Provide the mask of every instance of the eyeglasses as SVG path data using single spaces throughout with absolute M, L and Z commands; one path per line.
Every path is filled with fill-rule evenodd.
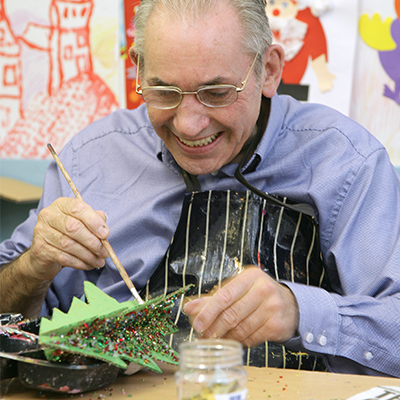
M 138 80 L 140 68 L 140 56 L 138 54 L 136 88 L 136 93 L 142 95 L 146 103 L 153 108 L 166 110 L 178 107 L 182 101 L 184 95 L 191 94 L 196 95 L 199 102 L 208 107 L 218 108 L 219 107 L 224 107 L 232 104 L 238 99 L 238 93 L 244 90 L 248 79 L 258 57 L 258 52 L 254 59 L 247 75 L 240 88 L 229 84 L 224 84 L 201 86 L 197 91 L 191 92 L 183 92 L 180 88 L 173 86 L 148 86 L 141 89 Z

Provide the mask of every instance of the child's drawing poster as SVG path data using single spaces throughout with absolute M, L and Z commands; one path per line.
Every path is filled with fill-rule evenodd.
M 269 0 L 266 11 L 269 17 L 275 43 L 282 45 L 285 51 L 285 61 L 281 85 L 278 91 L 283 94 L 289 94 L 302 101 L 322 103 L 332 107 L 348 115 L 350 107 L 352 80 L 357 32 L 357 1 L 339 0 Z
M 77 132 L 92 122 L 108 114 L 119 107 L 118 96 L 118 67 L 119 49 L 118 34 L 119 0 L 0 0 L 0 158 L 45 158 L 49 156 L 46 145 L 50 141 L 58 150 Z
M 124 45 L 125 73 L 125 75 L 126 108 L 131 109 L 135 108 L 143 103 L 143 98 L 136 93 L 136 82 L 137 78 L 136 73 L 136 65 L 134 65 L 129 57 L 128 52 L 129 48 L 133 45 L 135 37 L 135 33 L 134 18 L 137 10 L 140 4 L 140 0 L 124 0 L 124 7 L 125 27 L 124 38 L 125 42 Z
M 358 21 L 359 38 L 358 39 L 351 112 L 350 116 L 364 126 L 376 136 L 387 149 L 394 165 L 400 166 L 400 0 L 389 0 L 382 2 L 378 2 L 370 0 L 360 0 L 360 7 Z

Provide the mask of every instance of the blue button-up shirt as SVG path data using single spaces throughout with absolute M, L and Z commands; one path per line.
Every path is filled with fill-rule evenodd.
M 400 228 L 400 180 L 383 146 L 362 127 L 335 111 L 324 106 L 300 103 L 287 96 L 276 96 L 272 99 L 271 112 L 266 131 L 254 155 L 258 160 L 257 167 L 244 175 L 248 181 L 261 190 L 312 205 L 319 223 L 321 250 L 332 287 L 336 293 L 329 293 L 322 289 L 286 282 L 296 296 L 300 312 L 299 336 L 287 344 L 294 349 L 325 354 L 328 366 L 333 371 L 350 373 L 387 374 L 400 377 Z M 185 186 L 174 159 L 151 127 L 145 105 L 135 110 L 119 110 L 87 127 L 70 141 L 59 155 L 63 163 L 87 203 L 106 212 L 111 233 L 109 240 L 136 287 L 140 290 L 151 276 L 169 246 L 179 219 Z M 109 258 L 103 270 L 79 271 L 65 267 L 54 280 L 42 308 L 42 315 L 46 315 L 55 307 L 67 312 L 73 296 L 81 297 L 83 293 L 82 281 L 89 280 L 119 301 L 131 300 L 131 294 Z M 18 227 L 11 238 L 0 245 L 0 263 L 9 262 L 29 247 L 38 212 L 61 196 L 73 197 L 71 190 L 55 164 L 51 162 L 46 175 L 43 195 L 37 210 L 32 210 L 26 222 Z M 225 165 L 216 173 L 198 177 L 203 190 L 245 189 L 233 176 L 237 165 Z

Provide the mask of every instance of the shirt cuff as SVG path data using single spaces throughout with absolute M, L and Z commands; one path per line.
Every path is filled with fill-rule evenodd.
M 337 306 L 331 296 L 326 290 L 316 287 L 285 281 L 280 281 L 290 288 L 296 298 L 299 308 L 299 322 L 298 333 L 299 337 L 292 340 L 298 345 L 300 344 L 304 349 L 314 353 L 320 353 L 332 355 L 336 355 L 340 322 L 340 317 Z

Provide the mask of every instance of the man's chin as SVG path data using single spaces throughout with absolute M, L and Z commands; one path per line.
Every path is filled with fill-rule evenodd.
M 215 172 L 213 171 L 218 171 L 219 168 L 213 167 L 209 165 L 195 165 L 197 164 L 193 162 L 191 163 L 184 163 L 180 164 L 181 168 L 183 169 L 187 172 L 192 175 L 205 175 Z

